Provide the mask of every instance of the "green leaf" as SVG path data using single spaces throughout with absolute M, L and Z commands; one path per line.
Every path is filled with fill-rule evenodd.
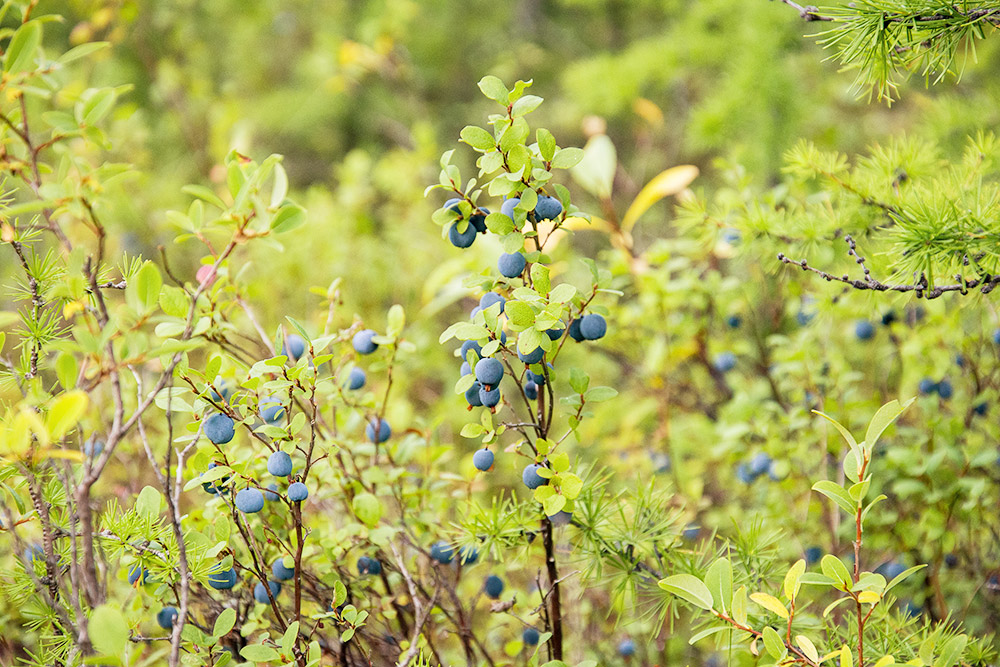
M 611 387 L 603 386 L 599 386 L 590 389 L 585 392 L 584 397 L 588 402 L 599 402 L 608 400 L 617 396 L 619 391 Z
M 368 492 L 364 492 L 355 496 L 352 502 L 352 507 L 357 518 L 369 526 L 376 526 L 382 515 L 382 507 L 377 497 Z
M 733 573 L 732 566 L 729 560 L 725 558 L 719 558 L 709 567 L 705 578 L 705 582 L 712 595 L 717 609 L 725 610 L 731 603 L 733 596 Z
M 835 501 L 846 513 L 851 514 L 855 513 L 857 509 L 857 504 L 843 487 L 831 481 L 825 480 L 813 484 L 812 489 Z
M 663 579 L 658 582 L 660 588 L 704 610 L 711 610 L 713 602 L 712 594 L 704 583 L 695 576 L 688 574 L 678 574 Z
M 132 280 L 127 289 L 135 288 L 135 297 L 141 306 L 141 310 L 148 312 L 158 305 L 161 287 L 163 282 L 158 267 L 151 262 L 146 262 Z
M 494 76 L 489 75 L 482 78 L 478 83 L 478 87 L 487 98 L 498 101 L 506 106 L 508 92 L 502 81 L 498 78 Z
M 120 608 L 116 605 L 106 604 L 98 607 L 91 613 L 88 630 L 90 638 L 95 649 L 102 655 L 115 656 L 122 654 L 129 642 L 129 627 Z
M 299 631 L 300 625 L 299 621 L 295 621 L 290 623 L 282 637 L 280 644 L 281 644 L 282 653 L 291 654 Z
M 572 176 L 583 189 L 598 198 L 607 198 L 611 196 L 614 178 L 617 168 L 617 156 L 615 147 L 611 139 L 606 134 L 596 134 L 589 139 L 583 150 L 583 158 L 571 171 Z
M 765 648 L 770 656 L 779 662 L 785 655 L 787 650 L 781 638 L 778 634 L 776 630 L 769 626 L 765 626 L 762 635 Z
M 98 123 L 110 112 L 113 107 L 118 94 L 114 89 L 108 88 L 93 89 L 86 92 L 90 94 L 83 103 L 81 111 L 81 122 L 83 125 L 92 126 Z
M 952 667 L 959 661 L 963 654 L 968 641 L 967 636 L 963 634 L 953 637 L 947 641 L 941 649 L 939 656 L 933 663 L 933 667 Z
M 291 231 L 305 224 L 307 220 L 306 210 L 300 206 L 293 204 L 288 204 L 280 208 L 271 221 L 270 226 L 272 231 L 279 234 Z
M 518 117 L 523 116 L 537 109 L 543 101 L 541 97 L 530 95 L 525 95 L 517 100 L 512 104 L 511 113 L 512 117 Z
M 42 24 L 36 20 L 25 23 L 18 28 L 10 41 L 5 60 L 5 70 L 10 73 L 16 73 L 33 68 L 35 56 L 42 39 Z
M 559 149 L 555 154 L 551 161 L 551 167 L 558 169 L 569 169 L 578 165 L 582 160 L 584 156 L 584 150 L 574 147 Z
M 213 633 L 214 637 L 221 637 L 228 634 L 234 628 L 237 618 L 237 614 L 235 609 L 231 608 L 225 608 L 218 616 L 214 624 Z
M 583 487 L 583 480 L 576 475 L 571 473 L 566 474 L 561 476 L 560 488 L 561 488 L 563 495 L 567 497 L 567 499 L 572 500 L 578 497 Z
M 571 284 L 564 283 L 553 288 L 549 294 L 549 302 L 563 304 L 569 302 L 577 295 L 577 289 Z
M 139 515 L 149 519 L 154 519 L 160 514 L 161 500 L 161 493 L 156 489 L 148 485 L 143 487 L 138 496 L 136 502 L 136 510 Z
M 561 495 L 552 495 L 543 502 L 543 507 L 544 511 L 547 516 L 553 516 L 563 509 L 567 501 L 565 497 Z
M 247 660 L 251 662 L 268 662 L 276 660 L 280 657 L 278 652 L 273 648 L 259 644 L 252 644 L 244 647 L 240 651 L 240 655 Z
M 915 399 L 911 399 L 901 405 L 898 400 L 894 400 L 882 406 L 873 417 L 868 426 L 865 437 L 865 442 L 870 451 L 878 439 L 882 434 L 902 413 Z
M 841 424 L 830 416 L 820 411 L 814 410 L 812 412 L 824 418 L 834 425 L 848 443 L 852 450 L 856 450 L 858 446 L 857 442 L 851 433 Z
M 886 593 L 906 579 L 914 573 L 926 567 L 926 564 L 921 564 L 907 569 L 892 579 L 886 586 L 883 593 Z
M 496 149 L 496 143 L 493 135 L 484 129 L 477 126 L 465 126 L 460 133 L 461 140 L 475 149 L 484 152 Z
M 58 357 L 55 364 L 56 374 L 60 384 L 65 390 L 71 390 L 75 388 L 79 369 L 77 361 L 74 355 L 68 352 L 62 352 Z M 3 350 L 4 335 L 0 332 L 0 350 Z
M 551 161 L 555 155 L 556 143 L 554 136 L 547 130 L 543 128 L 539 128 L 536 132 L 536 137 L 540 153 L 543 160 L 547 161 Z
M 850 586 L 853 580 L 847 567 L 839 558 L 831 554 L 826 554 L 821 561 L 821 569 L 825 575 L 839 582 L 843 585 Z
M 212 190 L 204 186 L 194 185 L 186 185 L 181 188 L 182 192 L 188 194 L 211 204 L 224 211 L 229 208 L 222 199 Z
M 532 279 L 532 283 L 536 291 L 541 294 L 548 294 L 551 288 L 550 277 L 550 272 L 548 267 L 541 263 L 532 263 L 530 270 L 530 274 Z
M 508 301 L 505 305 L 505 312 L 514 330 L 526 329 L 534 325 L 535 317 L 535 312 L 528 304 L 521 301 Z
M 689 645 L 693 645 L 697 642 L 704 638 L 720 632 L 728 631 L 733 629 L 725 626 L 720 626 L 716 627 L 711 627 L 696 633 L 688 640 Z

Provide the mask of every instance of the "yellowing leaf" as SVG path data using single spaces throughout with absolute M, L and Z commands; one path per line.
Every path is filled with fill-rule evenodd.
M 750 599 L 759 605 L 778 615 L 785 620 L 790 616 L 787 610 L 778 599 L 765 593 L 757 593 L 750 594 Z
M 860 603 L 874 604 L 878 603 L 881 599 L 881 595 L 874 591 L 863 591 L 858 595 L 858 599 Z
M 814 644 L 806 636 L 798 635 L 794 638 L 796 643 L 807 657 L 814 662 L 819 662 L 819 656 Z
M 804 559 L 799 559 L 789 570 L 784 580 L 784 594 L 787 599 L 792 600 L 797 596 L 800 588 L 799 580 L 805 570 L 806 564 Z
M 840 667 L 853 667 L 853 657 L 849 648 L 846 644 L 841 648 L 840 655 Z
M 638 219 L 653 205 L 665 197 L 678 194 L 684 190 L 699 174 L 698 167 L 691 165 L 681 165 L 665 170 L 651 180 L 639 193 L 628 209 L 622 221 L 621 228 L 626 231 L 630 230 Z
M 873 667 L 886 667 L 889 665 L 894 664 L 895 661 L 893 656 L 891 654 L 882 657 L 875 663 Z
M 46 427 L 52 440 L 59 440 L 71 429 L 75 426 L 86 411 L 89 404 L 89 399 L 86 393 L 78 390 L 73 390 L 61 395 L 50 408 L 46 422 Z

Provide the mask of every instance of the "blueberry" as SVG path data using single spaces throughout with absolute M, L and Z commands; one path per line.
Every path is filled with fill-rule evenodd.
M 356 333 L 352 338 L 352 346 L 359 354 L 366 355 L 374 353 L 379 345 L 372 340 L 377 334 L 373 329 L 366 329 Z
M 526 376 L 527 380 L 533 382 L 540 387 L 544 385 L 546 381 L 545 374 L 537 374 L 528 369 Z
M 499 404 L 501 396 L 499 387 L 495 387 L 489 391 L 483 387 L 480 387 L 479 392 L 479 399 L 482 405 L 482 406 L 490 408 L 494 407 Z
M 234 421 L 227 415 L 221 413 L 217 413 L 204 420 L 203 425 L 203 431 L 205 435 L 213 444 L 220 445 L 228 443 L 232 440 L 235 434 L 235 430 Z
M 941 398 L 946 400 L 952 397 L 953 393 L 953 389 L 952 385 L 949 380 L 943 379 L 937 383 L 937 392 Z
M 287 581 L 294 578 L 295 571 L 294 567 L 289 568 L 284 565 L 282 557 L 272 563 L 272 574 L 277 581 Z
M 504 590 L 504 582 L 499 576 L 491 574 L 492 575 L 487 576 L 484 583 L 484 591 L 486 595 L 492 599 L 498 599 Z
M 453 549 L 450 545 L 442 541 L 440 541 L 435 543 L 431 546 L 430 553 L 431 558 L 442 564 L 450 564 L 452 561 L 454 556 Z
M 366 382 L 366 374 L 361 368 L 355 367 L 350 370 L 347 382 L 347 388 L 350 390 L 357 390 L 363 388 Z
M 731 352 L 726 351 L 717 355 L 713 363 L 714 367 L 720 372 L 725 373 L 735 368 L 737 361 L 736 356 Z
M 270 599 L 268 595 L 268 589 L 270 589 L 271 595 L 276 598 L 280 593 L 282 587 L 278 581 L 269 580 L 266 588 L 263 583 L 257 582 L 254 589 L 254 597 L 257 602 L 263 604 L 270 604 Z
M 273 502 L 278 501 L 280 497 L 277 492 L 278 488 L 275 483 L 271 483 L 264 492 L 264 496 L 266 501 Z
M 956 567 L 959 561 L 958 556 L 954 553 L 949 553 L 944 556 L 944 561 L 947 567 L 952 568 Z
M 545 332 L 551 341 L 556 341 L 560 339 L 563 335 L 565 331 L 565 327 L 556 327 L 549 329 Z
M 979 403 L 973 408 L 973 412 L 977 415 L 982 416 L 986 414 L 988 407 L 987 403 L 985 401 Z
M 105 445 L 105 441 L 95 436 L 92 436 L 84 443 L 83 450 L 84 455 L 88 457 L 97 457 L 103 452 Z
M 134 565 L 129 570 L 127 579 L 129 584 L 134 586 L 138 583 L 140 585 L 145 584 L 149 577 L 149 573 L 147 569 L 139 565 Z
M 471 367 L 467 361 L 463 361 L 460 370 L 460 375 L 463 376 L 468 375 L 472 373 Z
M 921 379 L 918 386 L 918 389 L 921 394 L 926 395 L 931 394 L 935 392 L 937 388 L 937 384 L 931 379 L 926 377 Z
M 214 384 L 219 390 L 219 393 L 214 390 L 210 390 L 210 395 L 213 401 L 218 402 L 227 402 L 232 393 L 232 385 L 226 380 L 217 378 Z
M 263 508 L 264 504 L 263 494 L 257 488 L 248 488 L 240 491 L 236 494 L 235 501 L 236 508 L 243 513 L 247 514 L 259 512 Z
M 518 359 L 527 365 L 537 364 L 541 361 L 544 355 L 544 351 L 542 347 L 538 347 L 528 354 L 524 354 L 518 350 Z
M 607 324 L 603 316 L 591 313 L 583 316 L 580 320 L 580 325 L 579 330 L 584 339 L 589 340 L 597 340 L 601 338 L 606 334 L 607 328 Z
M 908 617 L 913 618 L 919 618 L 922 614 L 922 607 L 918 605 L 911 600 L 907 600 L 903 606 L 903 611 Z
M 479 553 L 475 547 L 462 547 L 459 551 L 459 560 L 464 565 L 470 565 L 474 564 L 478 561 Z
M 687 541 L 693 541 L 697 540 L 700 534 L 700 527 L 695 524 L 689 524 L 682 533 L 682 538 Z
M 380 443 L 386 442 L 391 436 L 391 428 L 388 422 L 383 418 L 378 421 L 378 429 L 377 438 L 376 440 L 375 424 L 374 420 L 369 421 L 365 429 L 366 438 L 370 441 Z
M 209 585 L 214 589 L 219 590 L 228 590 L 233 588 L 236 584 L 238 579 L 237 574 L 234 568 L 230 568 L 229 570 L 213 573 L 209 575 L 208 580 Z
M 722 239 L 727 243 L 734 246 L 739 244 L 741 238 L 741 234 L 739 230 L 731 228 L 727 228 L 722 231 Z
M 753 475 L 758 476 L 767 472 L 770 466 L 772 461 L 768 454 L 762 452 L 755 455 L 751 460 L 749 465 L 750 471 Z
M 483 386 L 494 387 L 499 384 L 503 377 L 504 373 L 503 364 L 498 360 L 494 358 L 487 358 L 479 360 L 475 367 L 475 374 L 476 378 Z
M 524 485 L 530 489 L 534 489 L 548 484 L 548 480 L 538 474 L 537 470 L 542 467 L 539 464 L 533 463 L 528 465 L 523 469 L 522 476 L 522 481 Z
M 569 337 L 578 342 L 582 342 L 585 338 L 581 330 L 581 318 L 578 318 L 571 321 L 568 328 Z
M 736 470 L 736 475 L 739 480 L 740 481 L 747 485 L 752 484 L 756 477 L 750 470 L 750 467 L 745 463 L 739 463 Z
M 821 547 L 817 546 L 813 546 L 806 549 L 804 554 L 807 565 L 812 565 L 820 561 L 823 555 L 823 551 Z
M 177 620 L 179 613 L 177 608 L 172 606 L 164 606 L 158 613 L 156 619 L 159 626 L 164 629 L 172 629 L 174 622 Z
M 480 307 L 484 310 L 495 304 L 500 303 L 499 313 L 504 313 L 505 298 L 501 295 L 495 292 L 488 292 L 482 296 L 479 303 Z
M 450 227 L 448 235 L 452 245 L 458 248 L 469 248 L 474 242 L 478 233 L 476 227 L 470 222 L 467 226 L 464 232 L 459 231 L 459 223 L 457 222 Z
M 290 334 L 285 337 L 282 353 L 287 357 L 294 361 L 302 357 L 306 350 L 306 341 L 300 336 L 296 334 Z
M 359 557 L 357 564 L 357 568 L 360 575 L 379 575 L 382 571 L 381 563 L 376 559 L 366 556 Z
M 524 255 L 518 251 L 514 253 L 506 253 L 501 255 L 498 261 L 498 269 L 500 274 L 508 278 L 515 278 L 521 275 L 526 266 L 526 260 Z
M 619 643 L 617 649 L 618 653 L 623 657 L 629 657 L 635 654 L 636 649 L 634 641 L 630 638 L 626 638 Z
M 485 220 L 486 216 L 490 214 L 490 210 L 486 208 L 480 208 L 479 210 L 471 215 L 469 221 L 471 226 L 475 228 L 477 232 L 485 234 L 487 232 L 487 228 Z
M 468 340 L 463 342 L 461 349 L 461 355 L 462 359 L 467 359 L 469 350 L 475 350 L 478 359 L 482 357 L 482 348 L 479 343 L 473 340 Z
M 460 198 L 454 198 L 447 200 L 443 206 L 443 208 L 451 211 L 460 217 L 462 215 L 460 207 L 460 204 L 463 200 Z
M 1000 344 L 1000 327 L 993 332 L 992 337 L 993 342 L 997 344 Z
M 470 407 L 479 407 L 483 405 L 483 403 L 480 397 L 481 386 L 478 381 L 474 381 L 472 385 L 465 392 L 465 397 Z
M 304 483 L 300 482 L 295 482 L 289 485 L 287 493 L 289 500 L 293 502 L 301 502 L 306 500 L 309 494 L 308 489 Z
M 538 388 L 537 384 L 529 380 L 524 386 L 524 392 L 526 397 L 530 400 L 536 400 L 538 396 Z
M 273 425 L 281 421 L 285 415 L 285 409 L 279 398 L 272 396 L 263 399 L 260 403 L 260 417 L 267 423 Z
M 292 473 L 292 462 L 289 454 L 280 450 L 271 454 L 268 461 L 267 467 L 270 474 L 279 477 L 286 477 Z
M 572 519 L 572 513 L 564 510 L 561 510 L 554 515 L 547 517 L 553 526 L 564 526 L 570 523 Z
M 38 544 L 34 544 L 25 548 L 22 554 L 23 559 L 26 563 L 30 563 L 37 559 L 41 561 L 45 560 L 44 550 L 42 546 Z
M 797 323 L 801 326 L 806 326 L 811 322 L 815 315 L 814 313 L 808 312 L 800 309 L 796 315 L 796 319 Z
M 515 216 L 514 210 L 520 202 L 520 198 L 513 198 L 506 199 L 501 203 L 500 212 L 508 217 L 513 221 Z
M 538 197 L 534 212 L 536 220 L 557 219 L 563 213 L 563 207 L 560 201 L 553 197 L 543 195 Z
M 881 321 L 884 326 L 888 326 L 897 321 L 898 317 L 894 310 L 890 310 L 882 314 Z
M 732 329 L 736 329 L 740 327 L 742 322 L 741 317 L 737 315 L 733 314 L 728 316 L 726 320 L 727 325 Z
M 960 368 L 964 368 L 966 363 L 963 355 L 959 353 L 955 355 L 954 361 L 956 365 Z
M 874 326 L 867 320 L 858 320 L 855 324 L 855 334 L 858 339 L 864 341 L 870 340 L 874 336 L 875 332 Z
M 538 644 L 540 637 L 540 633 L 534 628 L 528 627 L 522 633 L 522 639 L 525 644 L 529 646 L 534 646 Z
M 484 448 L 476 452 L 473 457 L 474 466 L 481 471 L 488 471 L 493 467 L 495 456 L 491 450 Z

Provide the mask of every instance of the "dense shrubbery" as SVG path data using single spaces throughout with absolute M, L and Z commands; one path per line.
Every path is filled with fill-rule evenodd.
M 397 2 L 338 11 L 359 18 L 359 42 L 306 11 L 243 6 L 232 26 L 280 37 L 265 69 L 250 61 L 258 40 L 204 40 L 201 35 L 236 5 L 210 0 L 191 21 L 175 21 L 175 7 L 101 7 L 70 29 L 31 3 L 6 3 L 0 137 L 5 181 L 0 230 L 8 290 L 0 322 L 3 405 L 0 438 L 0 620 L 11 659 L 36 664 L 689 664 L 988 665 L 997 661 L 992 642 L 1000 611 L 1000 458 L 997 450 L 998 322 L 988 300 L 997 279 L 997 140 L 986 128 L 947 118 L 954 105 L 974 116 L 997 85 L 986 66 L 970 72 L 980 91 L 932 102 L 942 121 L 849 157 L 829 151 L 831 138 L 852 149 L 872 136 L 844 121 L 823 137 L 815 119 L 840 103 L 877 124 L 884 112 L 834 97 L 851 80 L 803 75 L 824 67 L 796 35 L 795 12 L 774 3 L 740 14 L 725 3 L 640 2 L 605 14 L 596 2 L 524 4 L 544 49 L 508 49 L 503 31 L 481 37 L 499 72 L 526 67 L 563 83 L 564 103 L 542 106 L 538 83 L 481 78 L 489 116 L 456 131 L 481 111 L 438 58 L 446 30 L 414 31 L 449 12 Z M 865 2 L 805 16 L 833 18 L 839 58 L 849 64 L 881 15 L 885 60 L 864 60 L 859 82 L 901 93 L 893 67 L 949 66 L 957 44 L 992 31 L 997 9 Z M 613 53 L 578 53 L 558 18 L 577 11 L 589 27 L 612 25 Z M 436 127 L 413 70 L 435 76 L 425 84 L 463 103 Z M 750 168 L 719 162 L 706 179 L 695 164 L 671 166 L 666 157 L 722 152 Z M 449 37 L 469 46 L 475 29 L 512 10 L 490 4 Z M 441 157 L 437 183 L 426 188 L 437 132 L 462 138 Z M 671 100 L 693 94 L 694 108 L 665 110 L 649 98 L 662 86 Z M 201 96 L 215 76 L 234 76 L 246 90 Z M 336 151 L 334 188 L 307 157 Z M 230 132 L 242 114 L 272 143 Z M 570 130 L 574 106 L 609 116 Z M 394 120 L 408 113 L 405 147 L 396 147 Z M 290 161 L 243 145 L 293 149 Z M 662 18 L 666 33 L 645 33 L 645 24 Z M 912 123 L 906 99 L 892 118 Z M 626 108 L 641 120 L 628 136 Z M 325 74 L 333 44 L 339 66 Z M 316 105 L 332 89 L 334 106 Z

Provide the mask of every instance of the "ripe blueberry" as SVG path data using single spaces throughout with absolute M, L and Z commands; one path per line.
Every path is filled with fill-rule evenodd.
M 206 436 L 213 444 L 220 445 L 230 442 L 233 438 L 235 433 L 234 422 L 229 416 L 221 413 L 217 413 L 207 418 L 203 423 L 203 430 Z
M 243 513 L 247 514 L 259 512 L 263 508 L 264 504 L 263 494 L 257 488 L 248 488 L 240 491 L 236 494 L 235 501 L 236 508 Z
M 377 334 L 373 329 L 366 329 L 356 333 L 352 338 L 352 346 L 359 354 L 366 355 L 374 353 L 379 345 L 372 340 Z
M 491 450 L 483 448 L 475 453 L 473 459 L 474 466 L 481 471 L 488 471 L 493 467 L 495 456 Z
M 269 474 L 279 477 L 286 477 L 292 473 L 292 462 L 289 454 L 280 450 L 270 455 L 267 466 Z

